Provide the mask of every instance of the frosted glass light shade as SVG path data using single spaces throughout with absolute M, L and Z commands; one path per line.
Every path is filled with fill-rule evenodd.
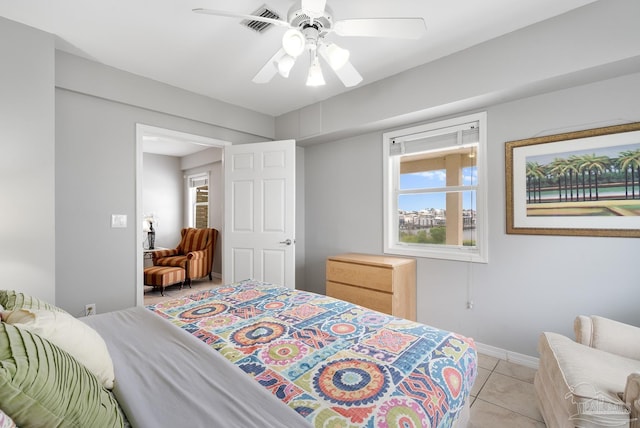
M 318 86 L 325 85 L 325 81 L 322 72 L 319 62 L 318 57 L 315 57 L 311 64 L 309 69 L 308 76 L 306 84 L 308 86 Z
M 306 40 L 303 34 L 297 29 L 292 28 L 286 31 L 283 37 L 282 42 L 283 48 L 287 54 L 294 58 L 300 55 L 304 51 Z

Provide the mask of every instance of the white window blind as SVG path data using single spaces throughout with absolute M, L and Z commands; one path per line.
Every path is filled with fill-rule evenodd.
M 389 156 L 397 156 L 428 151 L 432 152 L 441 149 L 449 149 L 453 146 L 458 145 L 462 147 L 479 142 L 479 122 L 472 122 L 466 124 L 403 136 L 399 138 L 394 138 L 389 146 Z
M 189 177 L 188 182 L 188 184 L 190 188 L 194 188 L 208 185 L 208 178 L 205 174 L 205 176 L 195 176 Z

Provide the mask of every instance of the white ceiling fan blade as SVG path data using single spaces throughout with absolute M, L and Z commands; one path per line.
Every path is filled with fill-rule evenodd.
M 356 19 L 340 20 L 334 23 L 334 30 L 337 35 L 344 36 L 377 37 L 409 39 L 420 39 L 426 32 L 426 25 L 423 18 L 370 18 L 368 19 Z
M 192 11 L 196 13 L 205 14 L 228 17 L 245 19 L 273 24 L 274 25 L 281 26 L 289 28 L 290 24 L 286 21 L 273 19 L 260 16 L 240 14 L 224 11 L 208 9 L 200 8 L 192 9 Z
M 253 82 L 258 84 L 267 83 L 278 73 L 278 62 L 286 53 L 281 47 L 267 62 L 255 76 L 252 80 Z
M 306 12 L 309 17 L 314 18 L 318 18 L 323 16 L 324 14 L 326 4 L 326 0 L 301 0 L 301 9 Z
M 345 59 L 343 64 L 338 67 L 333 67 L 331 59 L 329 56 L 328 47 L 323 44 L 318 47 L 318 51 L 325 61 L 329 64 L 343 84 L 347 87 L 352 87 L 358 85 L 363 79 L 359 73 L 349 61 Z
M 345 87 L 352 87 L 358 85 L 363 79 L 359 73 L 349 61 L 347 61 L 344 66 L 339 69 L 334 71 Z

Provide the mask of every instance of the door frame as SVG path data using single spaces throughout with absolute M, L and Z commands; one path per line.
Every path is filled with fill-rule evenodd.
M 145 136 L 152 136 L 160 134 L 167 137 L 172 137 L 181 140 L 187 140 L 199 144 L 208 146 L 221 148 L 224 152 L 225 147 L 233 144 L 231 142 L 189 133 L 138 123 L 136 123 L 136 168 L 135 189 L 136 195 L 135 212 L 135 221 L 136 257 L 135 261 L 136 271 L 135 306 L 144 306 L 144 279 L 143 275 L 144 259 L 141 249 L 137 248 L 140 242 L 144 241 L 142 224 L 144 216 L 142 211 L 143 193 L 143 141 Z M 222 165 L 223 172 L 221 180 L 224 180 L 224 153 L 223 154 Z M 222 248 L 224 248 L 224 233 L 220 236 Z M 221 269 L 224 269 L 224 261 L 223 259 Z M 222 221 L 224 231 L 224 215 Z M 223 181 L 222 186 L 224 190 L 224 182 Z M 222 275 L 224 279 L 224 271 Z

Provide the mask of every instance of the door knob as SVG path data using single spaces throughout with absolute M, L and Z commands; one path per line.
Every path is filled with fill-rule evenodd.
M 286 239 L 285 241 L 281 241 L 279 242 L 280 244 L 291 245 L 292 243 L 291 239 Z

